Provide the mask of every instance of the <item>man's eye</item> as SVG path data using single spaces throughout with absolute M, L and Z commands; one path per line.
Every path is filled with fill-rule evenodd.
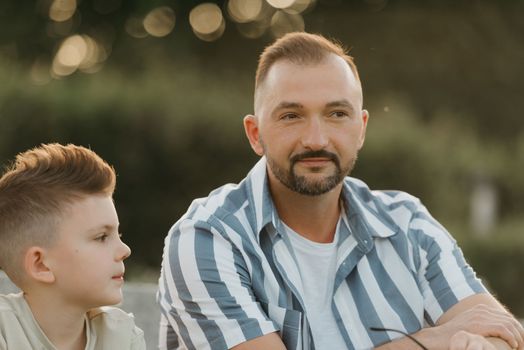
M 298 115 L 294 113 L 286 113 L 288 114 L 284 114 L 281 118 L 283 120 L 290 120 L 297 119 L 298 117 Z
M 331 117 L 332 116 L 336 118 L 342 118 L 348 116 L 348 114 L 346 112 L 342 111 L 335 111 L 331 113 Z

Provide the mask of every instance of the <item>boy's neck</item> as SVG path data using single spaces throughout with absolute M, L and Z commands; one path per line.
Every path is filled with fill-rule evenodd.
M 35 319 L 44 333 L 54 346 L 59 350 L 84 350 L 87 342 L 85 319 L 86 311 L 80 308 L 72 306 L 60 300 L 55 296 L 45 296 L 44 294 L 30 293 L 24 293 L 24 297 L 30 308 Z

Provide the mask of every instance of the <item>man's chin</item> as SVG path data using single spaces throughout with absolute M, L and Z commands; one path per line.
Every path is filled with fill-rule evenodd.
M 321 184 L 324 182 L 328 181 L 334 177 L 335 177 L 335 173 L 334 175 L 333 172 L 326 172 L 323 168 L 321 171 L 315 172 L 311 171 L 305 172 L 300 171 L 295 173 L 294 176 L 296 179 L 300 179 L 301 181 L 305 183 L 314 185 L 317 184 Z
M 303 177 L 295 177 L 295 183 L 294 190 L 301 194 L 313 196 L 317 195 L 321 195 L 330 191 L 336 187 L 340 182 L 340 181 L 337 182 L 335 178 L 327 176 L 323 176 L 318 179 L 314 179 Z

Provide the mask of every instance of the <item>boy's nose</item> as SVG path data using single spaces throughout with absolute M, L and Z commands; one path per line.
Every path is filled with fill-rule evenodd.
M 120 241 L 121 246 L 119 247 L 118 256 L 118 260 L 123 260 L 129 257 L 131 253 L 131 250 L 129 246 L 124 243 L 125 242 Z

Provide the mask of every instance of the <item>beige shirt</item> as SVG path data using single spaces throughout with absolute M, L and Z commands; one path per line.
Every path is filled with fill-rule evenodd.
M 86 329 L 87 339 L 86 350 L 97 350 L 120 349 L 141 350 L 146 349 L 143 331 L 135 326 L 133 316 L 115 307 L 102 307 L 86 313 Z M 43 332 L 34 318 L 32 313 L 22 294 L 0 295 L 0 350 L 21 350 L 25 349 L 40 350 L 57 350 Z

